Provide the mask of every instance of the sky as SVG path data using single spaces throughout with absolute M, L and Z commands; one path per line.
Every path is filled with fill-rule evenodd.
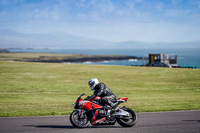
M 5 30 L 5 29 L 27 34 L 49 33 L 56 32 L 64 33 L 72 35 L 94 39 L 104 40 L 116 42 L 128 41 L 135 40 L 133 41 L 154 42 L 179 42 L 200 40 L 200 0 L 0 0 L 0 30 Z

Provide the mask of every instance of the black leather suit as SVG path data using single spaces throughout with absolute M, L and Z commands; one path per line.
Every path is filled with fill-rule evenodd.
M 112 107 L 114 106 L 114 102 L 116 101 L 116 95 L 102 82 L 98 84 L 97 84 L 94 89 L 94 94 L 90 97 L 95 98 L 97 96 L 101 97 L 101 104 L 104 105 L 108 105 Z

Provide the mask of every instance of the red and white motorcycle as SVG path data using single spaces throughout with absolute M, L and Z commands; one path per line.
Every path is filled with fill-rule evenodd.
M 83 99 L 80 97 L 86 94 L 81 94 L 77 99 L 75 103 L 74 104 L 74 108 L 75 110 L 71 113 L 70 117 L 70 121 L 73 126 L 79 128 L 83 128 L 87 127 L 91 124 L 94 125 L 98 124 L 105 125 L 114 125 L 116 122 L 117 121 L 121 126 L 126 127 L 131 127 L 135 125 L 137 121 L 137 116 L 135 112 L 131 109 L 126 107 L 116 107 L 118 108 L 114 110 L 116 111 L 106 109 L 102 106 L 100 104 L 101 97 L 96 97 L 92 99 Z M 118 105 L 127 101 L 128 99 L 128 97 L 117 98 Z

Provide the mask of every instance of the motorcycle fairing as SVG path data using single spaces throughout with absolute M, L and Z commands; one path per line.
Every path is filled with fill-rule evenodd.
M 96 123 L 99 122 L 97 120 L 101 118 L 102 118 L 102 117 L 98 115 L 99 111 L 99 109 L 95 109 L 93 110 L 89 110 L 89 114 L 88 114 L 91 119 L 92 117 L 91 121 Z M 84 109 L 76 109 L 79 113 L 80 118 L 82 118 L 87 111 Z M 96 121 L 97 122 L 95 122 L 95 121 Z
M 82 107 L 84 111 L 86 111 L 91 112 L 89 114 L 91 119 L 93 122 L 98 119 L 101 118 L 102 118 L 102 117 L 98 115 L 99 109 L 103 109 L 103 107 L 99 105 L 94 103 L 87 100 L 82 100 L 78 103 L 80 104 L 78 105 Z
M 128 97 L 120 97 L 122 98 L 118 98 L 117 101 L 125 101 L 125 103 L 128 99 Z
M 99 100 L 102 98 L 98 96 L 97 97 L 89 99 L 90 100 L 88 101 Z
M 92 119 L 92 121 L 95 121 L 97 117 L 98 113 L 98 110 L 96 110 L 94 115 Z
M 107 120 L 106 119 L 105 117 L 102 118 L 97 120 L 91 123 L 93 124 L 93 125 L 98 123 L 102 123 Z
M 101 106 L 86 100 L 83 100 L 79 102 L 79 106 L 80 106 L 87 110 L 88 111 L 89 110 L 96 109 L 100 108 L 99 109 L 104 107 Z

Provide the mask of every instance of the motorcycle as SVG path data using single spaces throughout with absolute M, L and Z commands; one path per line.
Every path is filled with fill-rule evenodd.
M 77 99 L 74 104 L 74 108 L 75 110 L 71 113 L 70 117 L 70 121 L 73 126 L 79 128 L 84 128 L 89 126 L 90 124 L 95 125 L 114 125 L 116 122 L 117 121 L 119 125 L 123 126 L 124 127 L 130 127 L 134 126 L 137 122 L 137 116 L 135 112 L 131 109 L 124 106 L 125 107 L 118 107 L 114 110 L 107 109 L 101 105 L 100 104 L 101 97 L 97 97 L 88 99 L 82 99 L 81 97 L 86 94 L 81 94 Z M 128 97 L 117 98 L 117 105 L 121 104 L 122 103 L 127 102 L 128 98 Z

